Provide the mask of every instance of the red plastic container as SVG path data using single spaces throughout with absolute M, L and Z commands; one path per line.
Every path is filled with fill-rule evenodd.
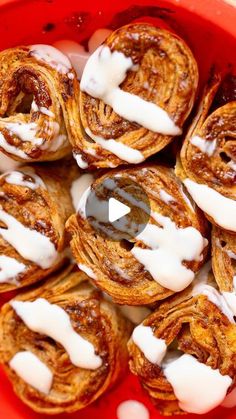
M 135 7 L 133 0 L 120 0 L 113 4 L 107 4 L 107 0 L 94 1 L 74 0 L 0 0 L 0 50 L 21 44 L 44 43 L 51 43 L 60 39 L 72 39 L 79 42 L 85 40 L 98 28 L 105 27 L 115 28 L 133 20 L 145 20 L 161 26 L 169 25 L 181 36 L 185 39 L 192 49 L 199 64 L 201 79 L 201 87 L 207 78 L 212 64 L 224 71 L 235 67 L 236 61 L 236 0 L 235 1 L 235 8 L 222 0 L 135 0 Z M 160 417 L 158 411 L 154 408 L 135 377 L 127 373 L 123 380 L 106 395 L 93 405 L 82 411 L 70 415 L 66 414 L 57 416 L 57 418 L 104 419 L 116 419 L 116 409 L 120 402 L 130 399 L 134 399 L 143 402 L 149 409 L 151 419 L 156 419 Z M 0 418 L 5 419 L 42 419 L 47 416 L 36 414 L 23 404 L 14 394 L 4 373 L 0 368 Z M 236 408 L 232 409 L 219 408 L 202 417 L 206 419 L 215 418 L 236 419 Z M 8 296 L 0 297 L 0 304 L 7 300 Z M 197 415 L 185 415 L 186 419 L 193 419 Z

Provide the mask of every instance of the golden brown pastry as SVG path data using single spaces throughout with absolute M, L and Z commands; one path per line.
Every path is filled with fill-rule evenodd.
M 183 180 L 185 185 L 197 204 L 205 213 L 207 217 L 212 223 L 221 227 L 229 231 L 236 232 L 236 129 L 236 102 L 232 101 L 218 108 L 212 112 L 210 110 L 215 94 L 219 86 L 220 81 L 218 77 L 215 77 L 209 86 L 205 90 L 198 112 L 186 137 L 181 152 L 181 164 L 177 169 L 177 173 Z
M 70 194 L 70 184 L 77 171 L 76 167 L 72 166 L 70 161 L 45 165 L 25 166 L 4 174 L 0 176 L 0 292 L 6 291 L 21 287 L 38 281 L 57 269 L 65 260 L 65 249 L 68 243 L 65 232 L 65 222 L 74 211 Z M 67 173 L 70 166 L 70 174 Z
M 212 265 L 215 277 L 219 288 L 224 294 L 227 299 L 228 296 L 228 301 L 236 316 L 236 235 L 223 230 L 213 225 L 212 234 Z
M 17 47 L 0 52 L 0 150 L 15 160 L 26 162 L 59 160 L 70 152 L 70 148 L 66 126 L 69 122 L 68 110 L 74 100 L 73 95 L 77 96 L 78 84 L 75 73 L 67 57 L 53 47 L 44 45 L 34 45 L 30 47 Z
M 122 317 L 111 303 L 106 302 L 99 291 L 92 287 L 84 273 L 70 268 L 45 282 L 42 286 L 21 294 L 2 307 L 0 318 L 0 359 L 13 385 L 14 390 L 20 399 L 34 410 L 40 413 L 55 414 L 75 411 L 81 409 L 91 403 L 104 393 L 117 379 L 125 369 L 127 364 L 127 340 L 129 336 L 130 328 L 129 322 Z
M 122 27 L 111 34 L 92 56 L 86 66 L 80 83 L 80 113 L 81 125 L 74 125 L 71 130 L 77 130 L 75 135 L 70 136 L 74 153 L 79 165 L 83 168 L 90 167 L 102 168 L 113 167 L 129 163 L 139 163 L 165 147 L 177 135 L 181 134 L 181 129 L 192 108 L 198 84 L 198 68 L 192 53 L 184 41 L 174 34 L 146 23 L 135 23 Z
M 69 219 L 66 226 L 72 237 L 70 243 L 73 254 L 81 269 L 85 271 L 93 280 L 95 284 L 111 296 L 116 303 L 134 305 L 145 305 L 165 298 L 177 291 L 181 290 L 188 286 L 203 263 L 207 253 L 207 231 L 206 222 L 202 213 L 195 209 L 172 170 L 163 166 L 146 165 L 141 167 L 110 171 L 92 183 L 91 192 L 95 194 L 95 200 L 92 206 L 93 214 L 83 209 L 85 199 L 81 200 L 77 214 L 72 215 Z M 99 202 L 103 204 L 109 201 L 111 196 L 133 209 L 124 219 L 126 224 L 123 231 L 121 224 L 101 222 L 99 231 L 96 227 L 100 214 L 98 207 Z M 146 223 L 146 227 L 138 232 L 138 235 L 132 234 L 132 224 L 137 218 L 140 223 Z M 136 185 L 142 185 L 142 190 L 136 189 Z M 101 234 L 104 230 L 108 234 Z M 87 193 L 88 203 L 90 198 Z
M 217 288 L 212 275 L 209 271 L 210 267 L 209 262 L 197 277 L 192 286 L 161 304 L 157 310 L 144 320 L 142 324 L 135 329 L 128 345 L 130 357 L 130 367 L 132 372 L 139 377 L 143 385 L 162 414 L 167 415 L 188 413 L 196 413 L 201 414 L 205 413 L 222 403 L 227 393 L 230 393 L 235 384 L 236 366 L 236 326 L 233 319 L 233 315 Z

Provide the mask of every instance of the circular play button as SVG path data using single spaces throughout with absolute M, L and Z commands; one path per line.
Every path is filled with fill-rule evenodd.
M 143 231 L 150 218 L 150 206 L 148 197 L 142 186 L 131 179 L 126 175 L 114 173 L 98 179 L 93 183 L 91 188 L 87 190 L 83 196 L 78 209 L 79 213 L 88 220 L 93 229 L 98 233 L 112 240 L 123 240 L 121 239 L 131 240 Z

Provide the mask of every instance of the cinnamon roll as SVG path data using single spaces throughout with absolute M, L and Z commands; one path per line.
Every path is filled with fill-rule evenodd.
M 67 222 L 66 227 L 71 235 L 71 249 L 80 269 L 84 270 L 93 280 L 95 284 L 107 293 L 118 303 L 132 305 L 144 305 L 163 299 L 176 292 L 180 291 L 188 286 L 203 263 L 207 253 L 207 226 L 203 215 L 193 205 L 172 170 L 163 166 L 146 165 L 141 167 L 110 171 L 93 182 L 90 188 L 83 195 L 77 209 L 77 214 L 72 215 Z M 111 196 L 127 206 L 131 206 L 132 210 L 127 216 L 122 217 L 126 224 L 116 223 L 107 223 L 102 217 L 104 210 Z M 87 203 L 90 199 L 91 193 L 95 195 L 91 212 L 85 210 Z M 138 232 L 131 228 L 137 224 L 137 219 L 141 219 L 142 230 Z M 149 209 L 145 197 L 145 193 L 148 198 L 151 211 L 150 218 L 145 218 Z M 119 187 L 119 181 L 124 179 L 128 182 Z M 142 192 L 135 187 L 142 184 Z M 135 182 L 132 189 L 128 180 Z M 100 194 L 101 185 L 103 186 Z
M 28 47 L 17 47 L 0 52 L 0 150 L 15 160 L 26 162 L 59 160 L 70 152 L 70 148 L 66 126 L 69 122 L 68 109 L 72 100 L 74 103 L 73 94 L 78 95 L 78 82 L 76 78 L 76 74 L 72 68 L 69 59 L 62 53 L 53 47 L 45 45 L 35 45 Z
M 188 289 L 166 300 L 157 310 L 144 320 L 142 324 L 135 328 L 128 345 L 131 371 L 139 377 L 143 385 L 162 414 L 167 415 L 189 413 L 203 414 L 220 405 L 235 386 L 236 366 L 236 327 L 232 313 L 216 286 L 213 276 L 209 271 L 211 267 L 209 262 L 200 272 L 195 281 Z
M 91 286 L 86 275 L 70 268 L 46 281 L 42 286 L 21 294 L 2 307 L 0 318 L 0 360 L 4 367 L 18 397 L 31 408 L 40 413 L 55 414 L 75 411 L 83 408 L 94 401 L 108 389 L 118 378 L 125 369 L 128 362 L 127 345 L 130 329 L 129 322 L 120 316 L 113 305 L 104 300 L 101 293 Z
M 210 108 L 215 95 L 218 89 L 220 81 L 217 76 L 205 91 L 204 95 L 197 114 L 189 131 L 184 142 L 181 152 L 181 163 L 182 167 L 177 167 L 177 173 L 182 179 L 189 192 L 197 204 L 205 213 L 208 219 L 214 224 L 224 229 L 232 232 L 236 232 L 236 130 L 236 101 L 231 101 L 211 112 Z
M 0 176 L 0 292 L 11 290 L 36 282 L 55 270 L 65 262 L 66 258 L 65 249 L 68 243 L 65 232 L 65 223 L 67 219 L 74 211 L 70 194 L 70 187 L 71 179 L 77 172 L 77 168 L 72 168 L 70 161 L 58 164 L 43 165 L 25 166 L 4 174 Z M 68 175 L 68 164 L 70 168 L 70 175 Z
M 184 41 L 174 34 L 146 23 L 135 23 L 122 27 L 114 32 L 106 39 L 105 43 L 96 50 L 89 59 L 85 67 L 80 84 L 80 114 L 81 124 L 72 127 L 77 133 L 71 136 L 74 155 L 81 168 L 94 167 L 100 168 L 116 167 L 122 164 L 133 163 L 140 163 L 163 148 L 182 132 L 182 127 L 193 106 L 198 82 L 198 68 L 192 53 Z
M 236 235 L 223 230 L 213 225 L 212 234 L 212 265 L 214 273 L 218 286 L 224 297 L 236 317 Z

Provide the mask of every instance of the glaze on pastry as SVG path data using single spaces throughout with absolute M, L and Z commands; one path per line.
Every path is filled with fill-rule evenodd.
M 99 218 L 99 211 L 95 212 L 92 217 L 88 217 L 84 209 L 88 190 L 84 194 L 77 209 L 77 214 L 72 215 L 67 223 L 67 229 L 71 234 L 71 249 L 79 267 L 89 275 L 99 287 L 112 297 L 115 301 L 121 304 L 137 305 L 148 304 L 165 298 L 170 295 L 187 287 L 194 280 L 194 275 L 199 269 L 203 263 L 207 253 L 207 232 L 206 223 L 201 212 L 195 209 L 172 170 L 163 166 L 146 165 L 146 166 L 109 172 L 92 183 L 91 190 L 96 192 L 99 184 L 107 185 L 103 197 L 98 197 L 99 202 L 108 201 L 111 189 L 108 183 L 113 183 L 115 188 L 120 176 L 140 184 L 147 195 L 151 206 L 151 217 L 144 230 L 135 237 L 128 236 L 126 240 L 113 240 L 116 236 L 119 227 L 117 228 L 101 224 L 104 229 L 112 233 L 108 236 L 99 235 L 93 227 Z M 140 215 L 146 212 L 144 198 L 135 195 L 135 189 L 132 193 L 124 188 L 121 193 L 117 190 L 117 199 L 128 206 L 135 197 L 136 201 L 134 208 Z
M 91 403 L 104 393 L 117 379 L 125 369 L 127 364 L 127 341 L 129 336 L 130 326 L 129 322 L 122 317 L 111 303 L 104 300 L 101 293 L 90 285 L 86 274 L 70 269 L 53 277 L 40 287 L 18 295 L 18 297 L 3 306 L 0 315 L 0 359 L 13 385 L 14 390 L 20 399 L 34 410 L 40 413 L 52 414 L 71 412 L 81 409 Z
M 76 76 L 68 58 L 54 47 L 46 45 L 34 45 L 30 47 L 17 47 L 0 52 L 0 150 L 13 159 L 25 162 L 58 160 L 70 153 L 70 148 L 66 126 L 68 122 L 68 110 L 78 87 Z
M 69 162 L 64 162 L 59 165 L 55 164 L 40 166 L 25 166 L 4 174 L 0 176 L 0 292 L 6 291 L 28 285 L 41 279 L 57 269 L 65 260 L 65 250 L 67 243 L 65 232 L 65 223 L 67 219 L 74 211 L 70 191 L 71 180 L 78 170 Z M 68 175 L 68 167 L 70 167 L 70 175 Z
M 209 262 L 202 269 L 196 278 L 195 282 L 186 290 L 167 300 L 139 326 L 135 328 L 131 339 L 128 345 L 130 357 L 130 370 L 139 377 L 143 385 L 162 414 L 167 415 L 189 413 L 204 414 L 222 403 L 228 393 L 234 388 L 236 369 L 235 365 L 236 349 L 236 327 L 232 312 L 217 288 L 212 275 L 209 271 L 211 266 Z
M 77 134 L 71 136 L 74 155 L 81 168 L 94 167 L 100 168 L 115 167 L 122 164 L 133 163 L 139 163 L 163 148 L 176 136 L 181 134 L 183 125 L 192 108 L 198 83 L 198 69 L 194 58 L 188 46 L 177 35 L 144 23 L 136 23 L 122 27 L 110 35 L 102 46 L 97 49 L 88 60 L 83 73 L 80 85 L 80 96 L 79 100 L 81 125 L 71 127 L 77 130 Z
M 212 223 L 221 227 L 229 231 L 236 232 L 236 128 L 236 102 L 232 101 L 220 107 L 211 113 L 210 108 L 220 82 L 219 78 L 216 76 L 211 85 L 206 88 L 198 112 L 188 133 L 184 142 L 181 152 L 181 161 L 182 167 L 177 167 L 177 173 L 182 179 L 189 192 L 197 204 L 205 213 L 207 217 Z

